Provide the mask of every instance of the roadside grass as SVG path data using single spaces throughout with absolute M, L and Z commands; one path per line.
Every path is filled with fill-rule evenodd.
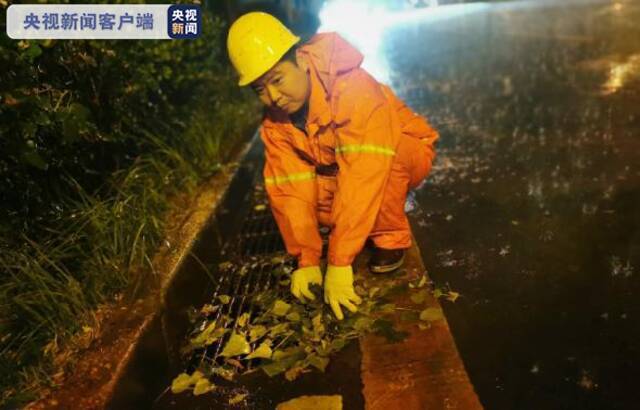
M 177 195 L 188 195 L 206 178 L 211 176 L 228 160 L 227 156 L 238 142 L 248 137 L 258 118 L 257 108 L 251 98 L 233 99 L 221 104 L 219 96 L 210 105 L 206 93 L 202 92 L 188 122 L 174 121 L 150 126 L 154 131 L 137 130 L 148 149 L 134 160 L 131 166 L 116 171 L 97 192 L 88 192 L 72 177 L 65 179 L 76 195 L 65 198 L 67 213 L 58 220 L 48 223 L 41 238 L 21 237 L 19 241 L 0 241 L 0 264 L 3 280 L 0 285 L 0 407 L 12 407 L 36 398 L 39 389 L 56 383 L 54 376 L 66 365 L 59 357 L 73 337 L 97 326 L 92 312 L 101 304 L 112 302 L 130 286 L 143 286 L 137 278 L 142 274 L 153 275 L 152 257 L 163 237 L 166 224 L 165 217 L 172 208 L 171 198 Z

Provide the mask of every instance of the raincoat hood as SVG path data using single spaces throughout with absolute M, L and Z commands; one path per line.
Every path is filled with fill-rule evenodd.
M 299 48 L 298 52 L 304 56 L 309 64 L 311 69 L 315 70 L 327 94 L 330 94 L 337 77 L 354 69 L 360 67 L 364 57 L 357 49 L 350 44 L 337 33 L 322 33 L 314 36 L 306 43 Z

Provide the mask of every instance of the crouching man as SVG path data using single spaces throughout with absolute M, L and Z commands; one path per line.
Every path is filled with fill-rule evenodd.
M 434 145 L 439 135 L 428 123 L 399 100 L 387 86 L 378 82 L 361 67 L 363 55 L 336 33 L 317 34 L 304 44 L 277 19 L 267 13 L 253 12 L 241 16 L 230 28 L 227 42 L 230 59 L 239 75 L 239 86 L 250 85 L 266 107 L 260 133 L 266 149 L 265 184 L 272 210 L 289 253 L 298 258 L 298 269 L 292 274 L 291 291 L 298 299 L 313 298 L 308 285 L 323 283 L 320 265 L 322 242 L 318 227 L 327 225 L 331 230 L 328 247 L 328 266 L 324 279 L 324 301 L 329 304 L 338 319 L 343 319 L 342 305 L 354 313 L 361 299 L 354 292 L 352 262 L 369 237 L 376 246 L 368 265 L 371 271 L 381 273 L 393 271 L 402 265 L 405 251 L 411 244 L 411 234 L 404 207 L 408 190 L 418 185 L 428 174 L 435 154 Z

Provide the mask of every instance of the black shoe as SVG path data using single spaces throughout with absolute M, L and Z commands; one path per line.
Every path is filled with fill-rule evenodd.
M 404 257 L 405 249 L 389 249 L 375 248 L 369 262 L 369 268 L 372 273 L 385 273 L 393 271 L 401 267 L 404 261 Z

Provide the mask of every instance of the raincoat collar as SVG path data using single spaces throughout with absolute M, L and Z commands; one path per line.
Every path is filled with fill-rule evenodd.
M 363 60 L 363 55 L 337 33 L 322 33 L 314 36 L 297 50 L 297 54 L 308 63 L 311 88 L 309 99 L 309 111 L 307 121 L 307 125 L 311 134 L 315 134 L 318 128 L 326 126 L 331 122 L 332 116 L 330 103 L 336 80 L 339 76 L 359 67 Z M 271 126 L 277 124 L 290 123 L 288 115 L 280 115 L 270 111 L 264 125 Z

